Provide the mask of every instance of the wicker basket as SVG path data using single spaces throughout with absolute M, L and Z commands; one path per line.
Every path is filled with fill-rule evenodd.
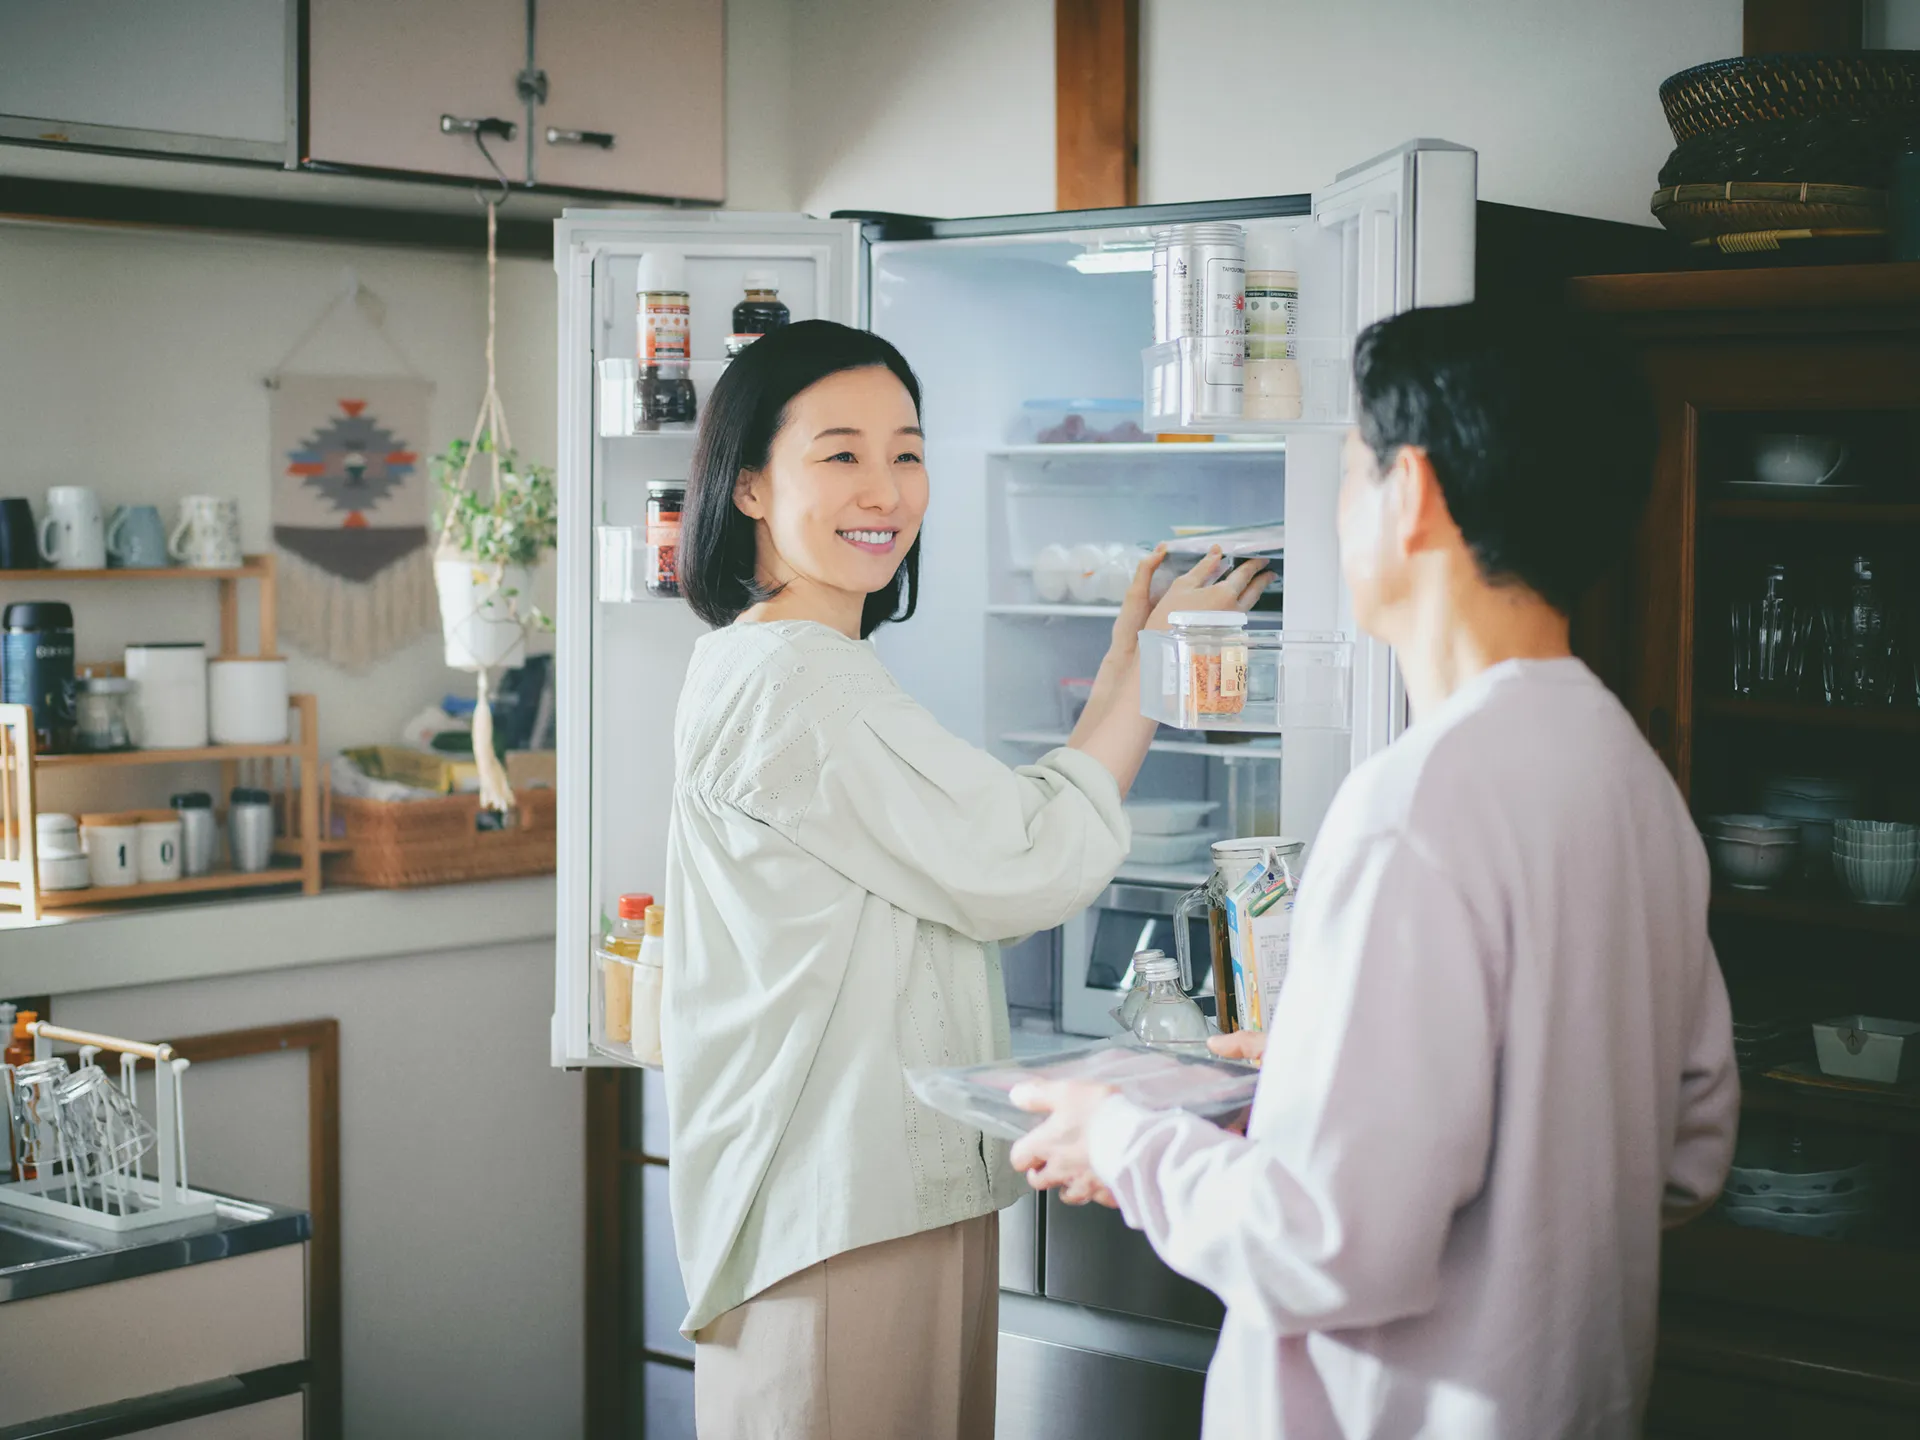
M 548 873 L 556 868 L 556 795 L 549 789 L 515 791 L 517 806 L 501 829 L 478 830 L 479 797 L 471 794 L 432 799 L 389 802 L 335 795 L 332 800 L 333 832 L 351 848 L 327 858 L 326 871 L 329 882 L 396 889 Z
M 1694 241 L 1767 230 L 1884 231 L 1887 223 L 1887 193 L 1853 186 L 1742 182 L 1712 185 L 1698 184 L 1669 187 L 1655 192 L 1651 204 L 1652 213 L 1669 230 L 1683 238 Z
M 1790 117 L 1801 118 L 1835 111 L 1880 114 L 1920 109 L 1920 50 L 1871 50 L 1844 54 L 1796 53 L 1735 57 L 1696 66 L 1667 78 L 1659 87 L 1659 96 L 1676 143 L 1725 126 Z

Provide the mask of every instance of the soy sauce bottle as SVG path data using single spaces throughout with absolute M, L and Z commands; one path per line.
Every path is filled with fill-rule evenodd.
M 736 335 L 764 335 L 791 323 L 789 308 L 778 299 L 778 275 L 771 270 L 757 269 L 748 271 L 744 278 L 746 296 L 733 309 L 733 330 Z

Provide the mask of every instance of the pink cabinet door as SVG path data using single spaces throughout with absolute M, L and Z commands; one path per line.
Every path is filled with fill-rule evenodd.
M 549 83 L 548 100 L 539 110 L 535 171 L 540 185 L 717 202 L 724 200 L 724 0 L 549 0 L 538 7 L 537 55 Z M 611 145 L 594 143 L 595 137 L 611 137 Z
M 489 136 L 487 145 L 509 179 L 525 179 L 525 109 L 515 85 L 526 60 L 526 6 L 523 0 L 310 0 L 308 25 L 309 117 L 307 156 L 312 162 L 427 174 L 492 178 L 471 136 L 441 133 L 442 113 L 465 118 L 499 117 L 517 126 L 512 142 Z

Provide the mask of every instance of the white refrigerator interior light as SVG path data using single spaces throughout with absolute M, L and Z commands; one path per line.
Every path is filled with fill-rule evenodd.
M 1068 263 L 1081 274 L 1107 274 L 1151 271 L 1153 260 L 1152 248 L 1142 246 L 1109 248 L 1093 245 L 1081 254 L 1071 257 Z

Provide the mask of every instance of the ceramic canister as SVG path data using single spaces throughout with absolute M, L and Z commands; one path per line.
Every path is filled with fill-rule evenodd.
M 206 646 L 200 642 L 169 642 L 132 645 L 125 651 L 125 675 L 136 683 L 130 717 L 136 745 L 149 749 L 199 749 L 209 744 Z
M 141 883 L 165 882 L 180 879 L 183 872 L 183 827 L 180 818 L 170 810 L 141 811 L 138 829 L 138 872 Z
M 208 661 L 209 731 L 214 744 L 278 744 L 286 742 L 290 733 L 288 663 L 283 657 L 222 657 Z
M 94 885 L 100 887 L 130 886 L 139 882 L 139 853 L 141 812 L 89 814 L 81 816 L 81 831 Z

